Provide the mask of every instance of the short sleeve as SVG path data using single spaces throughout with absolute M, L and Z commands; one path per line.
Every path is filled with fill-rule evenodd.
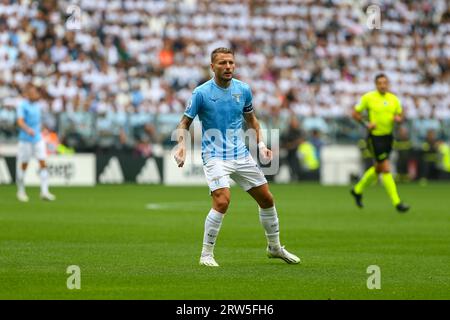
M 249 86 L 246 86 L 244 94 L 245 94 L 245 100 L 243 112 L 246 113 L 248 113 L 253 112 L 252 99 L 252 94 L 251 90 Z
M 17 107 L 16 111 L 17 119 L 22 118 L 24 118 L 25 110 L 24 112 L 25 103 L 23 100 L 22 103 L 21 101 Z
M 363 95 L 360 100 L 359 104 L 356 105 L 354 109 L 356 110 L 354 111 L 361 112 L 368 108 L 368 97 L 367 95 Z
M 190 100 L 189 100 L 185 110 L 184 115 L 192 119 L 194 119 L 199 112 L 202 102 L 202 96 L 200 92 L 195 90 L 194 91 Z

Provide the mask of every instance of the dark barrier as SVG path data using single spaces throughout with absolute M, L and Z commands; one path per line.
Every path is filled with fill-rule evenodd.
M 105 184 L 135 183 L 142 184 L 162 184 L 164 180 L 163 165 L 163 157 L 150 157 L 146 158 L 130 153 L 111 152 L 111 153 L 96 154 L 96 183 Z M 80 170 L 84 171 L 82 165 L 78 167 L 78 174 L 74 170 L 76 158 L 71 161 L 67 161 L 67 164 L 63 163 L 59 163 L 56 165 L 49 163 L 49 175 L 50 179 L 55 178 L 59 179 L 66 178 L 71 178 L 68 175 L 80 174 Z M 5 157 L 1 168 L 0 183 L 14 183 L 16 175 L 16 157 Z
M 108 153 L 97 154 L 96 158 L 97 178 L 97 182 L 103 184 L 128 182 L 129 183 L 139 183 L 143 184 L 150 183 L 162 184 L 164 180 L 163 173 L 163 157 L 153 157 L 145 158 L 135 154 L 123 152 L 112 152 Z
M 12 180 L 10 181 L 14 183 L 15 182 L 16 172 L 16 157 L 7 157 L 3 158 L 5 159 L 10 176 Z

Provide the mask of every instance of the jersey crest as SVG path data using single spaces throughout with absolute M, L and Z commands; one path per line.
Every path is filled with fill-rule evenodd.
M 240 103 L 240 97 L 243 95 L 241 94 L 232 94 L 232 95 L 237 103 Z

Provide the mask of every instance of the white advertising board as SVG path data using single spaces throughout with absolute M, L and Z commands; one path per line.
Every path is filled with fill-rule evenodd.
M 96 183 L 96 157 L 92 154 L 76 154 L 74 155 L 60 155 L 48 157 L 46 161 L 49 175 L 49 186 L 94 186 Z M 35 186 L 40 184 L 39 169 L 39 164 L 34 158 L 29 164 L 25 177 L 25 184 Z

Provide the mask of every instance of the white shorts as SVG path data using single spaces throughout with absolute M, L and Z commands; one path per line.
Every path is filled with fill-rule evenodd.
M 17 159 L 18 163 L 28 163 L 32 157 L 36 158 L 38 160 L 45 160 L 47 156 L 46 153 L 46 145 L 43 139 L 34 144 L 30 142 L 19 141 L 18 146 L 18 152 Z
M 230 178 L 234 180 L 238 184 L 246 191 L 250 190 L 252 188 L 260 186 L 267 183 L 267 181 L 262 171 L 252 157 L 249 155 L 247 157 L 235 160 L 224 160 L 213 158 L 208 161 L 203 167 L 208 185 L 211 192 L 221 188 L 230 188 Z

